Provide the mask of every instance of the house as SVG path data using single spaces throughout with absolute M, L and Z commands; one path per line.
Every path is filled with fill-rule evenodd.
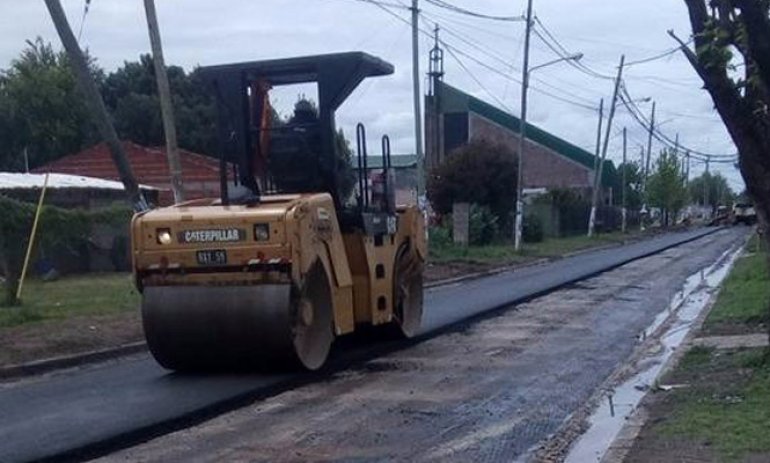
M 104 209 L 119 203 L 124 210 L 115 210 L 117 221 L 103 220 L 90 224 L 85 236 L 72 240 L 50 243 L 39 243 L 32 261 L 33 267 L 38 273 L 43 274 L 54 268 L 57 273 L 76 273 L 92 271 L 110 271 L 115 270 L 126 271 L 130 269 L 129 239 L 128 234 L 131 211 L 127 202 L 125 189 L 121 182 L 70 174 L 50 173 L 46 181 L 46 174 L 32 173 L 0 172 L 0 196 L 11 198 L 20 201 L 36 204 L 41 196 L 42 187 L 46 185 L 44 205 L 70 209 Z M 157 202 L 159 190 L 140 183 L 140 188 L 149 202 Z M 45 220 L 41 226 L 45 227 Z
M 158 205 L 163 206 L 173 204 L 173 195 L 171 187 L 171 177 L 165 149 L 142 146 L 129 141 L 123 141 L 122 144 L 136 179 L 138 183 L 159 189 Z M 65 156 L 33 170 L 37 173 L 49 172 L 78 175 L 116 181 L 120 179 L 106 143 L 100 143 L 78 153 Z M 185 191 L 185 199 L 194 199 L 208 197 L 220 197 L 219 160 L 180 149 L 179 152 Z
M 490 140 L 510 147 L 512 151 L 518 152 L 520 119 L 437 79 L 433 83 L 433 93 L 426 99 L 426 168 L 429 170 L 439 165 L 455 149 L 477 138 Z M 568 189 L 577 190 L 586 197 L 590 195 L 595 175 L 596 156 L 567 141 L 531 124 L 527 124 L 527 134 L 525 155 L 522 159 L 523 189 L 532 191 L 558 189 Z M 612 188 L 616 183 L 616 171 L 612 161 L 605 161 L 602 178 L 603 194 L 608 204 L 612 202 Z
M 126 195 L 123 183 L 115 181 L 70 174 L 50 173 L 46 187 L 45 204 L 66 208 L 96 209 L 110 206 L 117 202 L 125 202 Z M 46 181 L 45 174 L 33 173 L 0 172 L 0 194 L 21 201 L 33 203 L 37 202 L 42 188 Z M 140 184 L 140 188 L 149 202 L 157 202 L 160 191 L 156 188 L 146 185 Z

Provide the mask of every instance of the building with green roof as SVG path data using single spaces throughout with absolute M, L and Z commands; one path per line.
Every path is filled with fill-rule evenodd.
M 435 80 L 432 95 L 426 98 L 426 166 L 429 170 L 438 165 L 457 148 L 476 138 L 485 139 L 508 146 L 514 151 L 518 151 L 520 119 L 498 108 L 441 81 Z M 567 141 L 532 124 L 527 124 L 527 149 L 522 160 L 523 170 L 523 185 L 525 189 L 572 189 L 587 194 L 592 187 L 595 174 L 597 156 Z M 612 202 L 612 188 L 619 188 L 618 174 L 612 161 L 605 161 L 601 181 L 606 202 Z

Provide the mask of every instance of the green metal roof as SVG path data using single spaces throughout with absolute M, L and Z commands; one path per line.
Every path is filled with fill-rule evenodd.
M 417 156 L 412 154 L 403 154 L 399 155 L 393 154 L 391 157 L 391 166 L 396 169 L 403 168 L 409 168 L 416 167 L 417 163 Z M 367 167 L 370 169 L 378 169 L 382 168 L 382 155 L 367 156 Z M 355 169 L 358 167 L 358 158 L 354 155 L 350 160 Z
M 436 88 L 440 96 L 442 112 L 446 113 L 470 111 L 482 116 L 515 133 L 520 133 L 521 123 L 520 119 L 496 107 L 466 93 L 443 82 L 439 82 Z M 595 155 L 534 125 L 527 123 L 527 139 L 531 140 L 554 151 L 563 156 L 593 170 L 595 161 Z M 605 160 L 602 176 L 602 186 L 611 186 L 615 183 L 616 169 L 612 161 Z

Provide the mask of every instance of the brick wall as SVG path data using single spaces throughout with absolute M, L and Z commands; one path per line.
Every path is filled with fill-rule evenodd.
M 527 139 L 527 147 L 522 161 L 523 169 L 523 188 L 590 188 L 592 184 L 593 170 L 560 155 L 547 148 Z M 482 138 L 503 144 L 518 152 L 519 138 L 517 134 L 475 113 L 471 113 L 469 120 L 470 128 L 469 133 L 471 138 Z

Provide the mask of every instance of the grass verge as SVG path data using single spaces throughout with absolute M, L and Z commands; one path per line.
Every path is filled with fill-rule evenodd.
M 692 347 L 682 358 L 677 366 L 662 379 L 661 383 L 682 385 L 667 392 L 660 392 L 651 397 L 648 406 L 649 417 L 626 462 L 654 461 L 667 462 L 692 461 L 770 461 L 770 439 L 767 434 L 770 427 L 770 348 L 736 349 L 731 350 L 701 347 Z M 767 271 L 767 255 L 752 253 L 756 246 L 749 242 L 746 254 L 738 261 L 726 280 L 700 334 L 730 334 L 756 332 L 766 329 L 763 324 L 770 301 L 770 276 Z
M 768 273 L 766 252 L 756 252 L 756 236 L 748 243 L 746 254 L 736 262 L 735 266 L 726 280 L 715 305 L 705 321 L 703 330 L 704 334 L 717 335 L 740 334 L 750 332 L 766 332 L 768 309 L 770 302 L 770 274 Z
M 539 243 L 525 243 L 520 253 L 516 253 L 512 244 L 495 244 L 483 246 L 461 246 L 453 244 L 433 245 L 430 249 L 430 262 L 435 263 L 460 262 L 458 261 L 491 264 L 512 264 L 529 261 L 535 258 L 556 257 L 582 250 L 613 244 L 619 244 L 634 237 L 634 234 L 623 234 L 618 232 L 614 233 L 596 235 L 590 238 L 583 235 L 571 237 L 547 239 Z
M 126 273 L 106 273 L 67 277 L 55 281 L 45 282 L 38 280 L 31 280 L 25 283 L 22 306 L 13 307 L 0 307 L 0 327 L 10 327 L 32 322 L 67 318 L 85 315 L 108 315 L 136 309 L 139 303 L 139 296 L 133 285 L 131 275 Z

